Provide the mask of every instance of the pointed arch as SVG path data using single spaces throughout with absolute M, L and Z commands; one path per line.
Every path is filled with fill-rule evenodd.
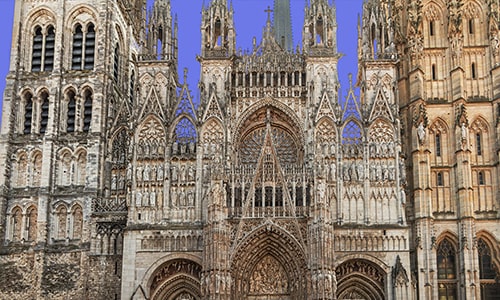
M 441 240 L 437 244 L 436 254 L 438 287 L 438 294 L 440 299 L 456 299 L 457 295 L 458 269 L 458 255 L 457 244 L 452 241 L 446 234 L 443 234 Z
M 139 159 L 154 157 L 162 157 L 165 155 L 166 133 L 165 128 L 160 120 L 154 115 L 147 115 L 138 127 L 136 133 L 136 142 L 137 140 L 136 149 L 136 154 Z
M 22 92 L 23 113 L 22 117 L 19 119 L 23 120 L 21 126 L 22 129 L 20 131 L 24 134 L 29 134 L 33 131 L 32 130 L 34 115 L 33 116 L 34 111 L 33 94 L 31 90 L 27 90 Z
M 444 120 L 438 117 L 433 121 L 429 127 L 429 146 L 434 155 L 436 162 L 442 163 L 446 163 L 449 159 L 450 154 L 449 151 L 449 128 L 448 123 Z
M 65 148 L 61 150 L 60 150 L 58 155 L 59 159 L 59 179 L 58 181 L 60 185 L 65 186 L 71 185 L 73 172 L 72 171 L 72 153 L 69 149 Z
M 441 46 L 443 43 L 442 39 L 445 35 L 445 29 L 443 25 L 444 19 L 444 9 L 446 5 L 440 1 L 430 1 L 424 5 L 422 10 L 424 18 L 423 23 L 424 46 L 429 47 Z
M 232 299 L 243 299 L 243 296 L 249 294 L 251 286 L 251 277 L 258 264 L 268 257 L 272 257 L 283 270 L 282 277 L 288 280 L 287 284 L 289 288 L 287 292 L 293 299 L 307 299 L 305 277 L 309 272 L 307 266 L 305 252 L 301 244 L 293 235 L 283 228 L 271 223 L 266 223 L 256 228 L 244 238 L 240 242 L 236 247 L 231 258 L 231 263 L 232 277 L 234 281 Z
M 85 185 L 87 172 L 86 173 L 87 161 L 87 152 L 86 150 L 82 148 L 83 149 L 78 149 L 75 153 L 75 157 L 76 161 L 74 163 L 74 184 L 77 185 L 83 186 Z
M 477 156 L 478 156 L 484 157 L 487 161 L 490 155 L 490 150 L 488 147 L 490 144 L 490 138 L 489 132 L 491 132 L 488 123 L 482 116 L 478 116 L 477 118 L 472 121 L 469 128 L 470 134 L 472 138 L 473 152 Z M 479 159 L 478 157 L 475 158 Z
M 173 141 L 172 150 L 172 154 L 177 154 L 194 153 L 196 144 L 198 140 L 198 134 L 197 129 L 195 125 L 194 119 L 189 116 L 185 114 L 181 114 L 174 120 L 171 133 L 171 140 Z
M 380 300 L 385 299 L 385 292 L 386 272 L 377 264 L 365 259 L 346 260 L 336 267 L 336 277 L 338 282 L 337 289 L 337 299 L 357 299 L 357 298 L 373 300 Z
M 76 204 L 71 208 L 71 212 L 72 230 L 71 235 L 72 239 L 81 239 L 82 237 L 83 225 L 83 212 L 82 208 L 80 204 Z
M 111 158 L 112 162 L 120 164 L 125 164 L 127 160 L 129 144 L 130 144 L 130 137 L 127 131 L 127 127 L 119 127 L 112 136 L 110 140 L 109 148 L 111 152 Z
M 12 175 L 13 180 L 13 184 L 14 186 L 23 187 L 27 185 L 26 174 L 30 174 L 28 172 L 28 157 L 27 153 L 23 150 L 21 150 L 16 153 L 15 161 L 13 161 L 14 166 L 13 177 Z
M 22 237 L 22 223 L 23 225 L 22 219 L 23 221 L 22 211 L 21 207 L 20 207 L 16 205 L 12 209 L 10 215 L 11 240 L 15 242 L 21 241 Z
M 224 144 L 225 136 L 223 127 L 222 123 L 218 118 L 214 117 L 210 117 L 203 125 L 201 131 L 201 144 L 203 148 L 203 155 L 208 157 L 216 154 L 222 152 L 222 145 Z
M 55 239 L 61 240 L 66 238 L 67 236 L 67 221 L 68 213 L 67 207 L 65 203 L 59 203 L 56 207 L 54 214 L 54 220 L 55 222 L 54 231 L 53 235 Z
M 315 136 L 317 150 L 315 154 L 319 155 L 331 157 L 335 157 L 337 151 L 338 135 L 337 131 L 338 129 L 333 120 L 329 117 L 326 116 L 321 118 L 316 125 Z
M 42 152 L 39 150 L 35 150 L 31 153 L 30 170 L 31 168 L 30 176 L 30 186 L 38 187 L 41 183 L 42 165 Z
M 30 241 L 35 241 L 37 237 L 37 209 L 36 205 L 32 205 L 27 208 L 26 213 L 26 222 L 27 240 Z
M 353 145 L 360 144 L 364 137 L 362 129 L 363 128 L 357 119 L 353 117 L 351 117 L 347 119 L 346 120 L 343 127 L 342 128 L 342 144 L 345 145 Z

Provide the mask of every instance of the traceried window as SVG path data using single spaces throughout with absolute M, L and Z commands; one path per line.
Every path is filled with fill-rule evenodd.
M 342 140 L 343 144 L 358 144 L 361 142 L 362 136 L 361 129 L 359 125 L 355 122 L 353 121 L 349 121 L 344 128 L 342 135 Z
M 95 31 L 94 26 L 91 22 L 86 26 L 85 33 L 82 25 L 78 24 L 76 25 L 74 34 L 73 35 L 73 41 L 72 64 L 72 70 L 92 70 L 94 66 L 95 39 Z
M 24 116 L 23 133 L 26 134 L 30 134 L 32 129 L 33 113 L 33 95 L 29 92 L 24 95 Z
M 479 132 L 475 134 L 476 144 L 476 149 L 477 155 L 482 155 L 482 139 L 481 132 L 480 134 Z
M 437 251 L 438 284 L 438 294 L 439 300 L 453 300 L 457 299 L 457 285 L 456 250 L 448 239 L 444 239 L 439 245 Z
M 75 127 L 76 107 L 76 102 L 75 95 L 74 91 L 70 90 L 67 94 L 67 101 L 68 101 L 67 105 L 67 109 L 66 132 L 70 133 L 75 131 Z
M 492 253 L 490 248 L 484 239 L 480 238 L 478 240 L 477 246 L 479 262 L 479 272 L 480 282 L 481 296 L 481 300 L 498 299 L 500 292 L 500 287 L 499 276 L 498 272 L 495 267 L 492 258 L 493 258 Z

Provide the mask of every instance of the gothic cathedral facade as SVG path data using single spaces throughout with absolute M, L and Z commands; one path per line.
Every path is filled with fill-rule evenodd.
M 362 299 L 369 300 L 428 299 L 500 299 L 499 145 L 500 141 L 500 15 L 499 0 L 365 0 L 358 28 L 358 77 L 351 78 L 348 96 L 339 98 L 336 5 L 329 0 L 306 0 L 301 45 L 294 50 L 289 27 L 290 0 L 275 0 L 274 23 L 269 15 L 260 41 L 247 51 L 237 50 L 233 5 L 226 0 L 211 0 L 203 6 L 201 16 L 201 50 L 198 57 L 201 69 L 196 98 L 192 96 L 183 73 L 178 70 L 178 24 L 172 16 L 170 0 L 156 0 L 148 11 L 145 0 L 16 0 L 11 61 L 4 97 L 0 152 L 0 299 L 138 299 L 164 300 L 215 299 Z

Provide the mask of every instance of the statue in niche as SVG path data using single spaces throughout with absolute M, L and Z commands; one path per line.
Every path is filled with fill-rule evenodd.
M 190 142 L 189 145 L 189 153 L 195 153 L 195 144 L 192 142 Z
M 142 206 L 148 206 L 149 204 L 149 191 L 147 188 L 144 192 L 142 199 Z
M 172 206 L 176 208 L 177 206 L 178 208 L 178 197 L 176 189 L 172 189 L 171 196 L 171 198 Z
M 157 178 L 160 182 L 161 181 L 164 179 L 164 170 L 162 165 L 159 165 L 157 169 Z
M 178 154 L 178 143 L 176 140 L 172 145 L 172 154 Z
M 151 179 L 152 181 L 156 181 L 157 174 L 157 170 L 156 166 L 153 166 L 151 172 Z
M 186 180 L 186 170 L 184 165 L 182 165 L 180 171 L 180 179 L 181 183 L 184 183 Z
M 142 168 L 141 166 L 137 166 L 136 171 L 136 180 L 138 181 L 142 181 Z
M 149 205 L 152 206 L 156 206 L 156 193 L 153 188 L 153 190 L 150 192 L 149 197 Z
M 185 143 L 182 143 L 180 146 L 180 153 L 181 155 L 186 153 L 186 148 L 187 148 Z
M 194 206 L 194 197 L 193 192 L 188 192 L 187 197 L 187 205 L 191 207 Z
M 157 202 L 160 206 L 163 202 L 163 189 L 161 188 L 159 188 L 157 196 Z
M 364 180 L 364 168 L 363 163 L 361 160 L 359 163 L 358 161 L 357 168 L 357 175 L 359 180 Z
M 179 206 L 184 207 L 186 206 L 186 195 L 184 189 L 185 188 L 181 188 L 181 190 L 179 194 Z
M 466 125 L 465 122 L 462 122 L 461 127 L 461 136 L 462 142 L 466 142 L 467 140 L 468 134 L 468 130 Z
M 144 169 L 143 174 L 143 179 L 144 181 L 148 181 L 150 180 L 150 176 L 151 170 L 150 166 L 147 164 Z
M 139 189 L 136 193 L 136 206 L 138 207 L 142 206 L 142 194 Z
M 178 178 L 177 167 L 173 166 L 171 169 L 172 175 L 171 177 L 173 182 L 177 182 Z
M 425 141 L 426 136 L 426 132 L 424 126 L 423 121 L 421 121 L 418 126 L 417 129 L 417 134 L 420 145 L 423 145 Z
M 401 189 L 401 194 L 400 192 L 401 196 L 400 194 L 401 199 L 400 200 L 402 205 L 405 205 L 406 203 L 406 193 L 404 188 L 402 186 Z
M 187 172 L 188 172 L 188 176 L 187 177 L 190 182 L 193 182 L 195 179 L 194 173 L 194 169 L 193 166 L 189 166 Z
M 119 176 L 118 181 L 118 189 L 123 190 L 125 186 L 125 181 L 123 176 Z
M 132 179 L 132 167 L 131 163 L 128 163 L 126 173 L 126 177 L 127 181 L 133 180 Z
M 336 166 L 335 162 L 332 161 L 330 165 L 330 175 L 332 180 L 335 180 L 336 178 Z

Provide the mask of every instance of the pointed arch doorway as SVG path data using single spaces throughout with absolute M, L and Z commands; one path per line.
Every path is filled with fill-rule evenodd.
M 233 280 L 232 299 L 267 300 L 292 300 L 307 299 L 307 280 L 309 273 L 303 248 L 293 235 L 280 226 L 271 222 L 266 222 L 257 228 L 241 241 L 232 259 L 231 267 Z

